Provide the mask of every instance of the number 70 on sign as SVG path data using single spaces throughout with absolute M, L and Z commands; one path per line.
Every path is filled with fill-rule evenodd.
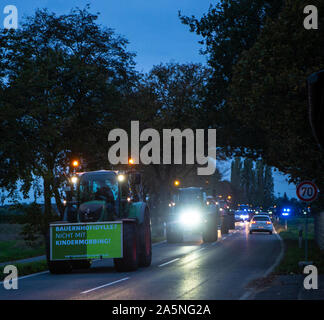
M 297 186 L 296 193 L 299 199 L 305 202 L 310 202 L 314 200 L 315 200 L 318 194 L 318 189 L 316 185 L 313 182 L 309 181 L 303 181 Z

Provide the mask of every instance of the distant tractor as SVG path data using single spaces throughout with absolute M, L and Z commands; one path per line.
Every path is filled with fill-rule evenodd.
M 166 237 L 168 242 L 171 243 L 182 242 L 185 231 L 197 232 L 201 234 L 204 242 L 209 242 L 216 241 L 218 237 L 218 229 L 221 219 L 219 207 L 216 203 L 207 198 L 205 193 L 202 188 L 194 187 L 190 187 L 186 188 L 178 188 L 175 192 L 173 200 L 170 205 L 170 209 L 167 220 L 166 227 Z
M 89 268 L 93 259 L 113 258 L 116 271 L 132 271 L 140 267 L 147 267 L 151 265 L 152 253 L 150 219 L 149 209 L 144 200 L 141 181 L 141 176 L 139 172 L 122 172 L 102 170 L 74 174 L 69 180 L 69 184 L 66 188 L 66 204 L 63 221 L 59 221 L 51 224 L 47 235 L 46 248 L 48 266 L 51 273 L 65 273 L 75 269 Z

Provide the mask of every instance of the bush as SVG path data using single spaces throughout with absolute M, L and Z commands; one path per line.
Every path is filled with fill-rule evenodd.
M 9 207 L 7 208 L 0 208 L 0 223 L 19 223 L 19 222 L 21 218 L 24 214 L 22 211 L 17 210 L 17 208 L 15 207 Z
M 37 245 L 39 237 L 46 234 L 48 226 L 43 213 L 42 206 L 36 203 L 32 203 L 28 205 L 19 205 L 19 209 L 24 213 L 19 218 L 18 223 L 23 224 L 23 228 L 22 229 L 21 234 L 28 245 L 33 246 Z M 48 222 L 58 220 L 58 216 L 52 212 L 51 215 L 48 219 Z

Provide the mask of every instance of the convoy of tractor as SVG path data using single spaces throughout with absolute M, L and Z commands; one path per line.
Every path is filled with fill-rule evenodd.
M 125 171 L 104 170 L 84 172 L 74 172 L 69 175 L 67 184 L 64 189 L 65 193 L 65 209 L 62 221 L 57 221 L 50 224 L 46 240 L 46 251 L 48 267 L 51 273 L 67 273 L 74 269 L 81 269 L 90 268 L 92 260 L 111 258 L 117 271 L 135 271 L 139 267 L 147 267 L 151 265 L 152 255 L 151 223 L 150 210 L 143 189 L 141 173 L 132 168 Z M 179 188 L 180 182 L 176 181 L 165 225 L 167 242 L 175 243 L 184 241 L 184 235 L 188 233 L 200 234 L 204 242 L 212 242 L 217 240 L 219 232 L 227 234 L 230 229 L 235 229 L 235 218 L 225 201 L 217 201 L 211 196 L 207 196 L 203 188 L 197 187 Z M 78 165 L 78 161 L 73 163 L 74 167 Z

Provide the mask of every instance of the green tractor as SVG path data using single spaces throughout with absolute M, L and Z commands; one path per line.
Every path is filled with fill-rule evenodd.
M 144 199 L 140 173 L 135 171 L 123 172 L 101 170 L 89 172 L 77 173 L 69 179 L 69 183 L 65 188 L 66 200 L 63 220 L 50 224 L 46 245 L 47 261 L 50 273 L 66 273 L 74 269 L 80 269 L 89 268 L 93 259 L 113 258 L 116 271 L 133 271 L 140 267 L 147 267 L 151 265 L 152 253 L 150 215 L 149 209 Z
M 175 192 L 173 200 L 169 206 L 170 208 L 166 224 L 166 237 L 168 242 L 171 243 L 182 242 L 184 233 L 187 232 L 200 233 L 204 242 L 212 242 L 218 240 L 218 230 L 221 223 L 221 216 L 219 208 L 215 203 L 210 203 L 207 201 L 206 194 L 201 187 L 190 187 L 188 188 L 178 188 Z

